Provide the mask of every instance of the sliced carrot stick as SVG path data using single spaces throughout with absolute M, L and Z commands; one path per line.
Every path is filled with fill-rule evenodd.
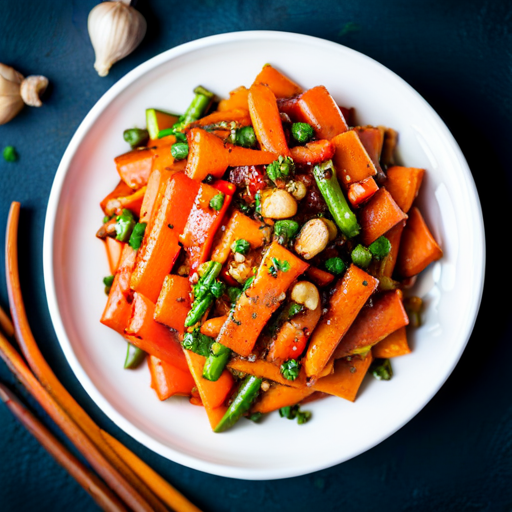
M 297 84 L 273 67 L 269 64 L 265 64 L 261 72 L 257 76 L 253 84 L 262 84 L 268 86 L 277 98 L 290 98 L 298 95 L 302 93 L 302 88 Z
M 314 330 L 320 318 L 322 309 L 320 305 L 314 310 L 306 309 L 283 324 L 272 341 L 269 352 L 266 360 L 282 362 L 289 359 L 298 359 L 302 354 L 306 346 L 307 341 Z
M 161 291 L 156 304 L 154 316 L 155 320 L 168 326 L 183 334 L 186 331 L 184 325 L 187 314 L 191 307 L 190 293 L 191 289 L 188 278 L 176 275 L 167 275 L 164 280 Z
M 290 152 L 286 140 L 279 112 L 275 95 L 269 87 L 259 84 L 253 84 L 250 89 L 248 98 L 249 110 L 253 126 L 258 140 L 261 146 L 264 150 L 284 156 L 289 156 Z
M 350 202 L 353 206 L 358 206 L 369 199 L 378 191 L 378 187 L 373 177 L 369 177 L 359 182 L 350 184 L 348 188 L 348 193 L 347 195 Z
M 104 480 L 133 510 L 150 510 L 165 511 L 164 507 L 129 467 L 124 464 L 104 441 L 97 426 L 60 383 L 42 355 L 32 334 L 27 318 L 20 287 L 17 253 L 17 233 L 20 204 L 12 202 L 7 228 L 6 249 L 7 285 L 16 338 L 30 367 L 45 388 L 39 387 L 39 382 L 34 378 L 17 352 L 0 336 L 0 354 L 17 377 L 61 428 Z
M 418 194 L 422 181 L 425 172 L 424 169 L 394 166 L 387 169 L 387 176 L 386 187 L 397 204 L 406 214 L 409 210 Z
M 248 109 L 248 108 L 217 111 L 210 114 L 188 125 L 187 129 L 198 127 L 202 127 L 223 122 L 235 122 L 238 126 L 242 127 L 251 125 L 251 120 Z
M 234 90 L 229 93 L 230 95 L 228 99 L 224 99 L 219 102 L 218 107 L 218 111 L 223 111 L 237 109 L 242 109 L 249 110 L 248 103 L 248 95 L 249 91 L 246 87 L 242 86 Z
M 207 184 L 201 183 L 197 196 L 195 199 L 182 235 L 180 236 L 180 240 L 188 254 L 191 274 L 194 273 L 200 264 L 208 260 L 215 235 L 221 224 L 236 189 L 231 183 L 220 180 L 212 186 Z M 210 206 L 211 200 L 221 192 L 221 188 L 224 196 L 222 207 L 218 210 Z
M 147 359 L 151 377 L 151 388 L 155 390 L 159 400 L 163 401 L 174 395 L 185 396 L 191 396 L 192 388 L 196 385 L 188 369 L 186 371 L 150 355 Z
M 308 377 L 316 378 L 324 368 L 334 352 L 339 342 L 351 326 L 361 309 L 378 285 L 378 281 L 374 278 L 356 266 L 352 264 L 341 280 L 336 283 L 327 313 L 323 315 L 311 337 L 304 364 Z
M 330 273 L 313 266 L 311 266 L 306 270 L 306 275 L 317 285 L 321 287 L 329 285 L 333 281 L 335 276 Z
M 140 218 L 139 222 L 145 222 L 150 229 L 152 223 L 153 217 L 159 206 L 163 197 L 165 190 L 165 186 L 173 174 L 180 172 L 184 172 L 186 167 L 186 160 L 174 161 L 172 165 L 161 168 L 155 162 L 161 163 L 163 162 L 155 160 L 147 185 L 140 211 Z
M 133 193 L 133 189 L 128 186 L 123 180 L 120 180 L 116 187 L 99 203 L 104 213 L 106 214 L 106 206 L 108 202 L 112 199 L 129 195 Z
M 136 149 L 119 156 L 114 159 L 118 172 L 122 180 L 131 188 L 136 190 L 147 184 L 155 155 L 151 149 L 145 148 L 143 149 Z
M 227 158 L 229 166 L 234 167 L 241 166 L 262 165 L 266 165 L 271 163 L 278 158 L 278 154 L 267 151 L 256 150 L 230 144 L 225 144 L 226 150 L 228 154 Z
M 340 341 L 334 353 L 336 359 L 359 353 L 364 353 L 372 346 L 381 341 L 396 330 L 409 324 L 409 320 L 403 304 L 401 289 L 393 291 L 385 292 L 373 300 L 373 307 L 367 306 L 362 309 L 350 328 Z
M 402 235 L 396 270 L 401 277 L 411 277 L 418 274 L 431 263 L 441 258 L 444 253 L 433 237 L 418 208 L 413 207 L 410 211 L 408 220 Z
M 354 130 L 350 130 L 335 137 L 331 140 L 335 148 L 335 153 L 333 159 L 334 166 L 336 170 L 338 179 L 341 185 L 346 189 L 350 184 L 359 182 L 369 177 L 376 175 L 377 171 L 374 164 L 365 149 L 360 139 Z
M 125 335 L 130 342 L 138 347 L 145 352 L 158 358 L 184 371 L 187 371 L 187 365 L 179 339 L 178 335 L 154 320 L 154 304 L 140 293 L 135 293 L 132 304 L 132 315 L 125 331 Z
M 119 267 L 115 275 L 103 314 L 100 320 L 101 323 L 113 329 L 123 335 L 131 315 L 131 305 L 132 293 L 130 287 L 130 281 L 136 258 L 136 251 L 128 244 L 124 244 L 124 246 Z
M 265 241 L 265 233 L 263 230 L 266 224 L 253 220 L 236 209 L 231 216 L 220 239 L 213 249 L 211 259 L 221 263 L 225 263 L 230 253 L 232 244 L 239 239 L 244 239 L 248 241 L 252 249 L 256 249 L 262 246 Z
M 290 149 L 290 152 L 294 162 L 303 165 L 315 165 L 333 157 L 335 150 L 334 145 L 328 140 L 318 140 L 316 141 L 310 142 L 303 146 L 296 146 Z
M 375 166 L 378 175 L 384 177 L 385 176 L 380 165 L 380 158 L 382 150 L 384 137 L 384 131 L 380 128 L 372 127 L 366 126 L 368 127 L 356 127 L 354 129 L 361 141 L 365 149 Z
M 304 388 L 307 383 L 305 371 L 301 368 L 299 375 L 294 381 L 288 380 L 283 377 L 280 370 L 280 365 L 263 359 L 257 359 L 253 362 L 237 357 L 233 357 L 228 363 L 228 368 L 252 375 L 260 377 L 277 383 L 295 388 Z
M 217 337 L 223 325 L 227 319 L 227 315 L 222 316 L 214 318 L 207 320 L 202 324 L 200 328 L 200 332 L 205 335 L 213 338 Z
M 10 318 L 6 312 L 0 307 L 0 333 L 3 332 L 8 339 L 14 335 L 14 327 Z
M 186 173 L 190 178 L 198 181 L 202 181 L 210 174 L 215 177 L 221 178 L 228 166 L 228 154 L 224 146 L 224 142 L 218 137 L 200 128 L 194 128 L 188 132 L 187 137 L 189 148 L 189 153 L 187 161 Z
M 333 374 L 320 379 L 312 386 L 314 390 L 323 392 L 340 397 L 353 402 L 355 401 L 359 389 L 373 359 L 370 352 L 363 360 L 358 355 L 351 358 L 340 359 L 336 361 Z
M 129 195 L 115 198 L 108 200 L 105 206 L 105 211 L 106 215 L 111 216 L 115 214 L 120 215 L 123 209 L 128 209 L 138 217 L 146 190 L 146 186 L 144 186 L 134 192 L 131 188 Z
M 240 355 L 248 356 L 252 350 L 260 333 L 272 314 L 279 306 L 286 297 L 285 293 L 293 281 L 307 269 L 309 265 L 276 242 L 273 242 L 262 261 L 252 284 L 240 297 L 234 309 L 223 326 L 217 341 L 227 346 Z
M 165 187 L 160 205 L 150 229 L 146 231 L 142 245 L 138 252 L 136 265 L 131 278 L 131 285 L 132 289 L 141 293 L 154 302 L 157 301 L 165 276 L 171 271 L 180 250 L 178 237 L 184 230 L 190 212 L 194 203 L 200 185 L 197 181 L 192 180 L 182 173 L 176 173 L 171 176 Z
M 107 510 L 125 510 L 122 504 L 97 476 L 73 455 L 53 435 L 19 400 L 10 390 L 0 383 L 0 398 L 7 406 L 13 414 L 20 422 L 39 442 L 55 459 L 91 496 L 102 509 Z
M 359 219 L 361 227 L 361 238 L 364 245 L 368 245 L 384 234 L 397 224 L 408 217 L 399 207 L 393 199 L 390 193 L 382 186 L 373 196 L 367 204 L 362 207 L 359 213 Z
M 224 404 L 234 386 L 234 380 L 231 374 L 228 370 L 224 370 L 219 379 L 213 382 L 203 378 L 202 376 L 205 359 L 204 357 L 187 350 L 185 350 L 185 356 L 189 366 L 190 371 L 193 377 L 201 399 L 209 419 L 212 429 L 214 429 L 222 418 L 227 409 Z
M 120 265 L 122 252 L 125 244 L 111 237 L 105 237 L 105 244 L 109 266 L 112 276 L 116 273 Z
M 295 405 L 314 392 L 312 388 L 307 387 L 299 388 L 295 388 L 277 384 L 274 384 L 268 391 L 260 393 L 260 396 L 258 400 L 251 409 L 251 412 L 258 412 L 264 414 L 272 412 L 284 407 Z
M 291 114 L 292 119 L 297 121 L 309 123 L 315 131 L 315 137 L 318 139 L 332 139 L 338 135 L 347 131 L 348 127 L 346 122 L 337 104 L 324 86 L 317 86 L 302 93 L 293 106 Z
M 392 358 L 411 353 L 411 350 L 408 344 L 406 331 L 406 327 L 401 327 L 389 335 L 381 341 L 372 347 L 372 353 L 374 358 Z
M 125 463 L 132 468 L 134 472 L 169 508 L 176 512 L 200 512 L 202 511 L 190 502 L 179 492 L 175 489 L 157 473 L 116 439 L 103 430 L 101 430 L 101 434 L 106 441 Z
M 390 278 L 392 277 L 396 263 L 399 251 L 400 243 L 402 234 L 405 224 L 405 220 L 397 224 L 392 228 L 388 231 L 384 235 L 389 241 L 391 245 L 391 250 L 381 263 L 380 269 L 381 275 Z

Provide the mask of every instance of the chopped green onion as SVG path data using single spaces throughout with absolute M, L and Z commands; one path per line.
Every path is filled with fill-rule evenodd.
M 250 244 L 247 240 L 243 239 L 237 239 L 231 246 L 231 250 L 235 253 L 239 253 L 243 255 L 247 254 L 250 249 Z
M 299 363 L 294 359 L 289 359 L 282 364 L 280 369 L 281 373 L 285 379 L 292 381 L 296 380 L 299 375 L 300 369 Z
M 370 370 L 373 376 L 378 380 L 390 380 L 393 375 L 392 367 L 389 359 L 377 359 L 371 364 Z

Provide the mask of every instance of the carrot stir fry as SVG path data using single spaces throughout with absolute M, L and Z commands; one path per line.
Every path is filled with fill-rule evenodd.
M 393 376 L 389 358 L 409 354 L 406 327 L 420 324 L 422 302 L 419 297 L 404 297 L 412 279 L 443 254 L 415 202 L 426 170 L 395 165 L 396 131 L 380 126 L 356 126 L 356 110 L 340 106 L 322 84 L 306 90 L 270 65 L 265 65 L 252 84 L 234 89 L 228 98 L 217 102 L 213 93 L 200 86 L 183 116 L 147 109 L 147 134 L 129 129 L 124 134 L 133 149 L 114 160 L 121 182 L 103 199 L 104 223 L 96 235 L 105 241 L 111 273 L 104 281 L 109 298 L 101 321 L 124 336 L 128 343 L 127 368 L 134 368 L 147 353 L 152 385 L 161 401 L 175 395 L 188 395 L 192 404 L 204 406 L 213 431 L 221 432 L 231 427 L 243 416 L 256 421 L 262 414 L 279 409 L 281 416 L 304 424 L 312 415 L 299 409 L 300 402 L 328 394 L 354 401 L 366 373 L 385 381 Z

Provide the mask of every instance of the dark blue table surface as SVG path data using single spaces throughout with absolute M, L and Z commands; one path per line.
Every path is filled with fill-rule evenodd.
M 512 414 L 511 393 L 512 336 L 508 298 L 510 252 L 505 246 L 510 223 L 512 116 L 512 7 L 510 2 L 435 0 L 420 3 L 401 0 L 334 1 L 318 0 L 232 2 L 224 0 L 181 3 L 153 0 L 138 2 L 150 26 L 145 40 L 133 54 L 115 66 L 107 78 L 99 78 L 93 68 L 93 53 L 86 30 L 87 15 L 95 0 L 0 1 L 0 62 L 14 66 L 24 74 L 43 74 L 49 78 L 52 86 L 43 109 L 25 109 L 13 122 L 0 127 L 0 147 L 15 144 L 21 158 L 15 163 L 0 162 L 0 232 L 5 225 L 11 200 L 21 201 L 20 250 L 22 282 L 29 318 L 44 353 L 57 375 L 99 425 L 116 436 L 206 511 L 294 511 L 303 510 L 420 511 L 439 510 L 503 511 L 512 509 Z M 125 435 L 102 414 L 77 382 L 59 347 L 48 313 L 42 273 L 42 246 L 45 211 L 55 171 L 67 145 L 83 117 L 108 88 L 137 65 L 163 51 L 190 40 L 218 33 L 258 29 L 282 30 L 312 35 L 338 42 L 373 57 L 403 77 L 430 102 L 450 128 L 468 160 L 477 185 L 485 215 L 489 257 L 484 298 L 473 335 L 458 366 L 440 392 L 409 424 L 377 447 L 344 464 L 306 476 L 278 481 L 250 482 L 212 476 L 177 465 L 149 451 Z M 66 510 L 83 511 L 97 510 L 91 499 L 12 417 L 5 407 L 0 406 L 0 511 Z M 51 423 L 15 381 L 4 364 L 0 362 L 0 380 L 12 386 L 51 427 Z M 0 305 L 7 306 L 3 257 L 0 253 Z

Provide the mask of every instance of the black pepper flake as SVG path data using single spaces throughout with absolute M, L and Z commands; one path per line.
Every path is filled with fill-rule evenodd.
M 252 318 L 255 319 L 257 318 L 257 313 L 253 312 L 255 313 L 252 313 Z
M 167 225 L 169 229 L 173 229 L 174 227 L 174 225 L 170 224 Z
M 178 297 L 176 300 L 176 302 L 184 302 L 185 299 L 182 297 Z
M 356 371 L 356 368 L 353 366 L 350 367 L 350 372 L 353 373 L 357 372 Z
M 368 286 L 368 282 L 365 280 L 362 282 L 363 286 Z

